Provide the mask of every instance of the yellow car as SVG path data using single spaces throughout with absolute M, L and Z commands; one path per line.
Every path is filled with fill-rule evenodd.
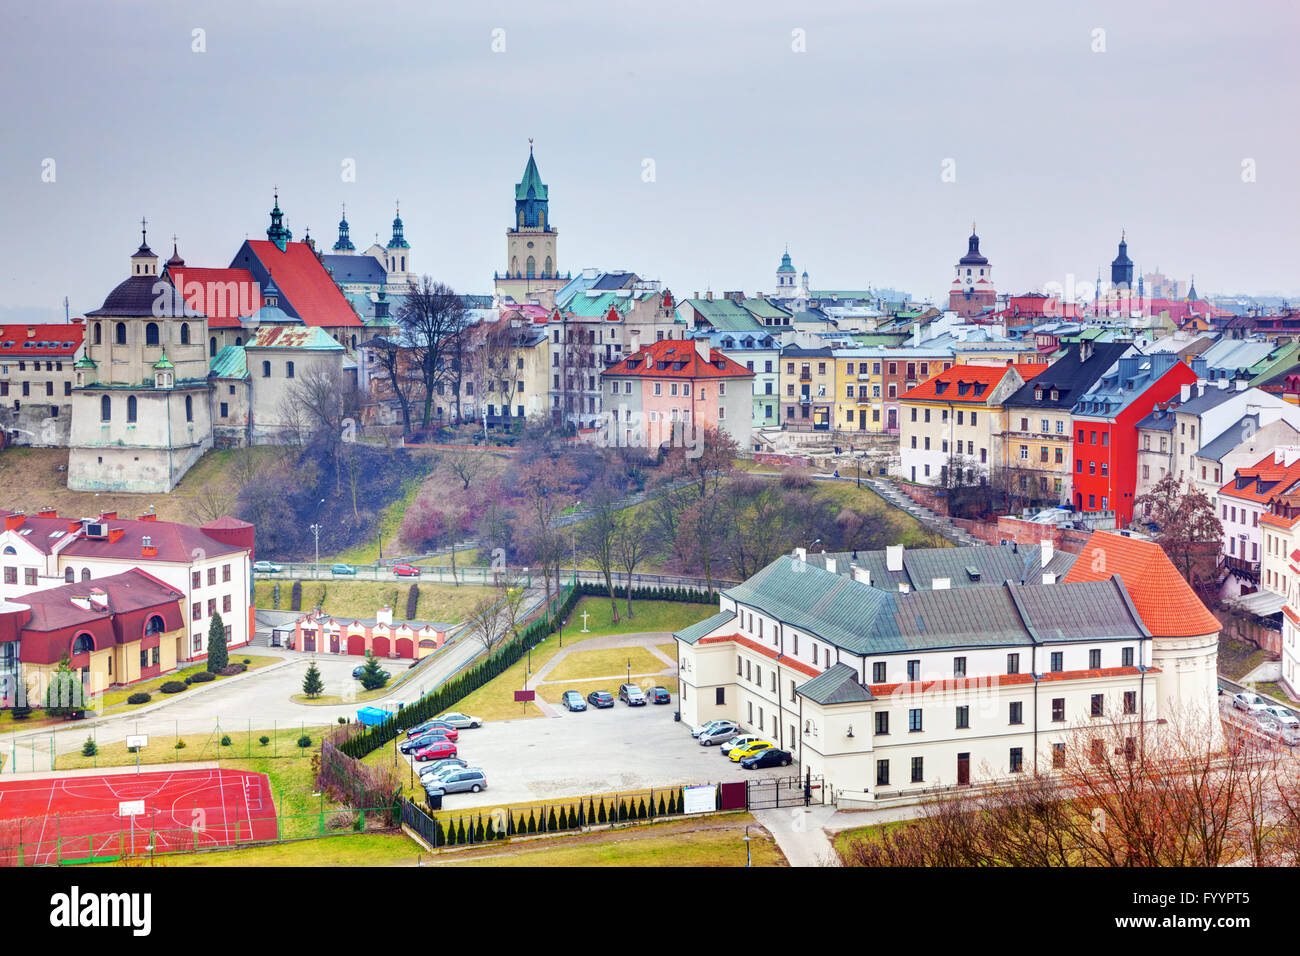
M 735 748 L 730 751 L 728 755 L 731 761 L 738 762 L 744 758 L 774 747 L 773 743 L 763 740 L 759 740 L 750 743 L 744 746 Z

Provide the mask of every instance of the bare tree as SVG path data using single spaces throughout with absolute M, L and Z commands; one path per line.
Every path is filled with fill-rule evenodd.
M 653 550 L 656 542 L 648 520 L 638 510 L 629 508 L 621 512 L 613 544 L 613 555 L 615 561 L 626 575 L 626 602 L 628 619 L 632 619 L 634 615 L 632 600 L 633 578 L 638 567 Z
M 418 376 L 413 378 L 408 367 L 410 358 L 409 351 L 395 339 L 381 336 L 377 336 L 368 341 L 364 346 L 372 355 L 376 365 L 382 373 L 384 381 L 398 403 L 402 417 L 403 434 L 409 434 L 411 430 L 411 402 L 418 382 Z
M 433 399 L 439 385 L 445 383 L 449 368 L 448 360 L 465 323 L 465 310 L 462 299 L 449 286 L 426 275 L 410 282 L 398 320 L 410 344 L 412 360 L 420 371 L 425 391 L 423 425 L 426 429 L 431 423 Z M 459 402 L 459 389 L 456 393 Z
M 443 460 L 447 468 L 456 478 L 462 482 L 462 490 L 468 491 L 472 482 L 481 472 L 487 460 L 489 454 L 486 448 L 479 447 L 470 449 L 458 449 L 448 451 Z
M 615 543 L 617 539 L 620 519 L 614 492 L 607 482 L 603 482 L 595 488 L 591 504 L 591 516 L 584 524 L 582 530 L 582 550 L 594 560 L 604 579 L 611 603 L 613 624 L 619 622 L 617 601 L 612 578 L 612 571 L 615 560 Z
M 1168 555 L 1188 583 L 1202 593 L 1210 592 L 1215 582 L 1218 556 L 1222 546 L 1223 529 L 1213 502 L 1198 487 L 1185 488 L 1171 470 L 1150 491 L 1134 499 L 1134 510 L 1142 509 L 1157 527 L 1154 537 Z
M 471 623 L 469 627 L 470 634 L 475 641 L 482 645 L 487 655 L 491 654 L 510 633 L 510 625 L 502 611 L 499 594 L 494 593 L 481 598 L 471 609 Z

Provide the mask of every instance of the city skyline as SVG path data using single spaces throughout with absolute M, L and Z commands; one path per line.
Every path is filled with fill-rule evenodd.
M 9 219 L 0 307 L 14 321 L 24 309 L 88 311 L 122 278 L 143 215 L 154 252 L 170 256 L 172 234 L 190 265 L 227 266 L 243 239 L 263 237 L 275 187 L 293 235 L 332 246 L 343 203 L 358 250 L 389 236 L 395 201 L 400 200 L 413 267 L 472 294 L 492 291 L 492 273 L 506 268 L 504 234 L 531 137 L 550 195 L 560 271 L 629 269 L 675 292 L 769 291 L 784 248 L 816 288 L 892 287 L 941 304 L 973 218 L 1002 292 L 1020 293 L 1104 273 L 1124 229 L 1138 274 L 1160 270 L 1207 293 L 1292 294 L 1300 187 L 1280 171 L 1298 141 L 1272 108 L 1296 92 L 1283 63 L 1294 12 L 1270 3 L 1250 23 L 1209 3 L 1179 8 L 1177 18 L 1106 3 L 1064 12 L 1013 3 L 973 13 L 961 3 L 885 4 L 867 13 L 838 2 L 799 12 L 759 3 L 733 24 L 725 13 L 672 4 L 637 17 L 580 4 L 558 13 L 521 12 L 503 5 L 353 22 L 348 8 L 329 5 L 271 10 L 255 29 L 237 8 L 183 11 L 144 2 L 130 19 L 95 11 L 30 19 L 26 42 L 7 51 L 11 77 L 40 77 L 15 109 L 13 143 L 0 161 L 0 198 Z M 51 47 L 76 68 L 48 75 Z

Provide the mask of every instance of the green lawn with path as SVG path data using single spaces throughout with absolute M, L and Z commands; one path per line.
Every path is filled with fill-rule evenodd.
M 120 704 L 132 709 L 145 705 L 134 705 L 125 703 L 131 695 L 142 692 L 151 694 L 153 698 L 149 704 L 178 695 L 161 694 L 159 690 L 164 683 L 183 680 L 187 677 L 206 670 L 206 663 L 198 663 L 169 673 L 162 676 L 128 686 L 109 690 L 93 701 L 94 708 L 108 709 Z M 229 662 L 233 664 L 248 661 L 246 673 L 280 663 L 284 658 L 272 656 L 262 656 L 241 654 L 238 648 L 229 653 Z M 220 682 L 239 675 L 222 676 L 218 675 L 213 682 Z M 204 686 L 200 684 L 191 687 Z
M 671 667 L 643 647 L 632 646 L 570 652 L 545 675 L 546 682 L 603 678 L 657 674 Z
M 157 765 L 169 763 L 242 758 L 281 760 L 306 763 L 319 744 L 322 733 L 328 726 L 303 726 L 299 723 L 269 728 L 249 730 L 247 723 L 223 727 L 213 720 L 212 730 L 199 734 L 182 730 L 180 738 L 186 746 L 176 749 L 176 734 L 150 734 L 147 745 L 139 755 L 140 765 Z M 88 757 L 80 750 L 57 754 L 54 767 L 58 770 L 135 765 L 138 756 L 128 751 L 124 740 L 98 742 L 98 728 L 89 731 L 68 729 L 59 733 L 59 738 L 65 739 L 69 734 L 80 745 L 89 737 L 96 740 L 97 754 Z M 312 738 L 312 748 L 299 748 L 296 742 L 304 732 Z M 230 746 L 221 745 L 221 737 L 230 737 Z M 267 744 L 260 743 L 261 736 L 270 738 Z
M 584 638 L 614 634 L 650 632 L 675 632 L 718 613 L 717 602 L 705 603 L 647 600 L 633 600 L 634 617 L 629 618 L 626 613 L 626 600 L 619 599 L 619 623 L 613 623 L 609 598 L 585 596 L 579 600 L 570 614 L 565 629 L 566 640 L 570 634 Z M 586 623 L 589 633 L 582 633 L 584 611 L 589 614 Z

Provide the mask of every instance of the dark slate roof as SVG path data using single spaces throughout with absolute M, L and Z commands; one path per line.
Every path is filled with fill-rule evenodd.
M 365 283 L 382 284 L 387 282 L 387 273 L 382 264 L 371 255 L 355 255 L 327 254 L 322 257 L 323 264 L 331 273 L 337 283 Z
M 599 276 L 591 288 L 602 291 L 629 288 L 637 281 L 638 277 L 634 272 L 606 272 Z
M 852 667 L 842 662 L 834 665 L 818 676 L 797 687 L 797 692 L 807 698 L 819 704 L 857 703 L 874 699 L 868 689 L 858 682 L 857 673 Z
M 735 619 L 736 615 L 731 611 L 724 611 L 675 633 L 675 638 L 692 645 L 715 629 Z
M 1164 409 L 1156 408 L 1139 422 L 1136 428 L 1143 429 L 1172 430 L 1175 423 L 1175 417 L 1172 409 Z
M 1220 405 L 1238 393 L 1234 389 L 1212 386 L 1204 388 L 1202 394 L 1195 394 L 1195 387 L 1193 387 L 1193 395 L 1187 401 L 1182 403 L 1176 408 L 1176 412 L 1200 415 Z
M 1218 461 L 1244 441 L 1246 437 L 1258 431 L 1260 427 L 1258 414 L 1250 414 L 1242 417 L 1201 448 L 1195 455 L 1208 460 Z
M 1139 616 L 1121 579 L 1113 576 L 1110 580 L 1087 582 L 1091 588 L 1083 588 L 1084 581 L 1065 585 L 1071 600 L 1064 601 L 1056 588 L 1062 585 L 1048 587 L 1028 585 L 1009 589 L 1020 606 L 1022 616 L 1032 628 L 1038 640 L 1045 643 L 1090 640 L 1124 639 L 1151 636 L 1149 631 Z
M 167 276 L 130 276 L 110 292 L 99 309 L 86 313 L 86 317 L 202 317 L 201 313 L 187 306 Z M 166 287 L 158 292 L 154 289 L 160 282 Z
M 1106 343 L 1094 345 L 1090 357 L 1082 363 L 1079 358 L 1079 345 L 1073 345 L 1067 353 L 1004 401 L 1006 406 L 1067 410 L 1131 347 L 1131 343 Z M 1035 400 L 1035 391 L 1040 386 L 1044 390 L 1042 400 Z M 1058 392 L 1058 399 L 1054 402 L 1049 398 L 1054 387 Z

